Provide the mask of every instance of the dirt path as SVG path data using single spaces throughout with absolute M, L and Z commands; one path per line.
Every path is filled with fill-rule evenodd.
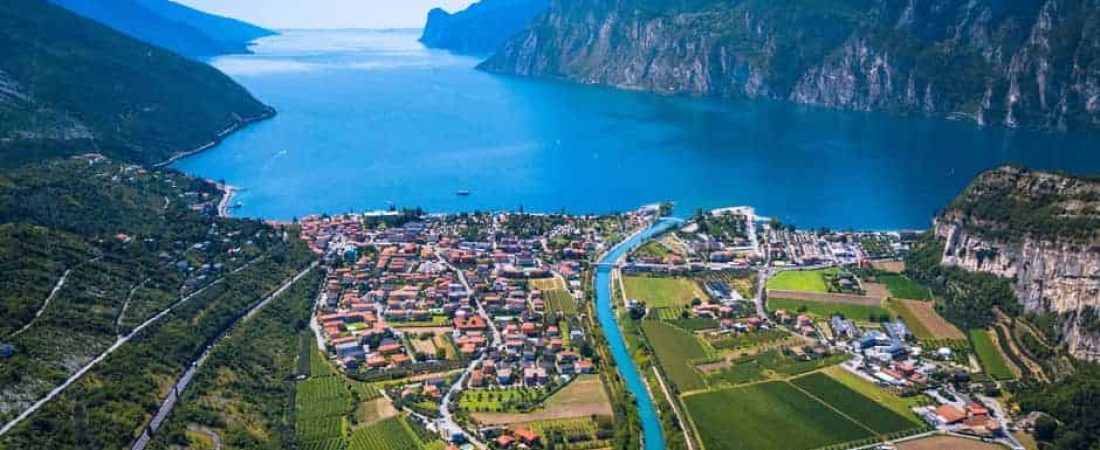
M 819 302 L 868 306 L 880 306 L 884 298 L 835 293 L 812 292 L 783 290 L 767 289 L 767 298 L 778 298 L 805 301 L 815 301 Z

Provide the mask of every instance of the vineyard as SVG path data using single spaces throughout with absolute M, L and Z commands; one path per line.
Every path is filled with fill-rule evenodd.
M 381 421 L 361 429 L 353 433 L 348 450 L 377 450 L 381 449 L 394 450 L 431 450 L 444 448 L 443 442 L 428 433 L 418 433 L 414 424 L 408 423 L 404 417 L 396 417 Z
M 577 303 L 568 291 L 561 289 L 554 289 L 542 292 L 547 300 L 547 305 L 550 312 L 555 312 L 559 311 L 568 316 L 575 316 L 577 313 Z
M 345 417 L 353 406 L 353 396 L 348 384 L 328 363 L 320 352 L 311 346 L 309 361 L 309 369 L 311 377 L 296 383 L 295 404 L 296 434 L 303 448 L 314 450 L 342 449 L 346 444 L 345 434 L 346 424 Z M 377 391 L 370 395 L 378 395 Z M 360 388 L 366 390 L 369 386 Z

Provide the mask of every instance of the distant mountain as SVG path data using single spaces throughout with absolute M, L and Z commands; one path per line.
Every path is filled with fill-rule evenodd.
M 983 124 L 1058 129 L 1100 129 L 1100 0 L 860 0 L 833 2 L 750 0 L 553 0 L 550 9 L 481 66 L 487 70 L 675 94 L 779 100 L 847 109 L 960 118 Z
M 440 8 L 435 8 L 429 12 L 426 24 L 420 41 L 429 47 L 445 49 L 460 53 L 477 54 L 490 54 L 498 48 L 511 36 L 525 29 L 535 17 L 545 11 L 549 4 L 549 0 L 482 0 L 461 11 L 451 14 Z
M 257 38 L 274 34 L 274 32 L 237 20 L 210 14 L 167 0 L 50 0 L 54 3 L 71 11 L 109 26 L 127 35 L 190 57 L 201 57 L 237 53 L 248 53 L 248 43 Z
M 0 11 L 0 80 L 0 167 L 47 157 L 96 151 L 131 162 L 156 163 L 211 142 L 248 122 L 269 116 L 273 111 L 252 97 L 250 93 L 214 68 L 131 38 L 43 0 L 6 0 Z

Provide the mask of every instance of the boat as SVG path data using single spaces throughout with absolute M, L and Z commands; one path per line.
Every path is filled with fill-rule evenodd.
M 458 190 L 456 193 L 456 195 L 461 196 L 469 196 L 471 191 L 463 189 L 465 190 Z

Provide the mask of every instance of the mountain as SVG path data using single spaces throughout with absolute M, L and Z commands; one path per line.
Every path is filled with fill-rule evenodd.
M 270 116 L 274 112 L 229 78 L 212 67 L 127 37 L 109 28 L 42 0 L 8 0 L 0 14 L 0 105 L 0 166 L 9 166 L 46 157 L 96 151 L 125 161 L 153 164 L 206 145 L 249 122 Z
M 1100 130 L 1100 0 L 856 0 L 841 2 L 742 0 L 558 0 L 524 32 L 513 37 L 481 67 L 488 71 L 555 78 L 672 94 L 780 100 L 845 109 L 960 118 L 982 124 L 1040 128 Z
M 54 3 L 71 11 L 99 22 L 135 38 L 189 57 L 203 57 L 235 53 L 248 53 L 248 43 L 257 38 L 274 34 L 274 32 L 236 20 L 202 12 L 168 0 L 50 0 Z
M 993 274 L 1010 280 L 1017 299 L 1025 313 L 1049 319 L 1039 321 L 1052 324 L 1052 332 L 1074 357 L 1095 361 L 1100 360 L 1100 176 L 1082 177 L 1008 167 L 1003 167 L 982 174 L 935 219 L 934 234 L 944 248 L 939 263 L 972 272 Z
M 426 24 L 420 41 L 429 47 L 445 49 L 460 53 L 477 54 L 490 54 L 499 47 L 511 36 L 525 29 L 533 19 L 546 10 L 550 0 L 482 0 L 471 5 L 467 9 L 451 14 L 440 8 L 434 8 L 429 12 Z

